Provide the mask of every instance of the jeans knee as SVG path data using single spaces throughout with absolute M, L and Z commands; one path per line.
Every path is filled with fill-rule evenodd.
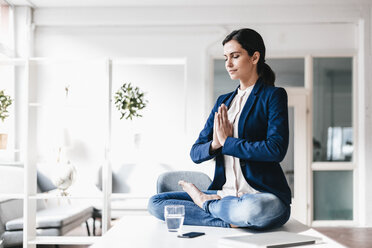
M 149 213 L 159 219 L 164 220 L 164 208 L 162 204 L 160 203 L 162 202 L 159 196 L 158 195 L 154 195 L 149 199 L 147 209 Z
M 251 198 L 245 199 L 240 202 L 240 206 L 239 211 L 235 211 L 232 213 L 230 213 L 231 224 L 237 225 L 243 227 L 247 227 L 259 229 L 264 229 L 279 223 L 285 214 L 287 208 L 279 199 L 272 195 L 268 195 L 263 199 Z
M 251 226 L 255 221 L 254 221 L 256 217 L 258 214 L 254 209 L 250 209 L 248 208 L 243 211 L 235 212 L 230 213 L 230 215 L 229 217 L 231 221 L 231 224 L 243 227 Z

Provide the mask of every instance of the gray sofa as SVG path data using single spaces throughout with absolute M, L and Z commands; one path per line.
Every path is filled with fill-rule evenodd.
M 12 193 L 23 193 L 23 168 L 9 165 L 0 165 L 0 238 L 3 242 L 4 247 L 20 246 L 23 242 L 23 200 L 19 199 L 5 199 L 1 194 Z M 36 227 L 36 234 L 42 236 L 61 236 L 85 222 L 92 217 L 93 211 L 93 207 L 88 205 L 74 204 L 49 204 L 49 202 L 44 200 L 37 200 Z M 55 188 L 49 179 L 38 172 L 38 192 L 43 192 Z M 88 235 L 90 235 L 89 229 L 87 224 Z

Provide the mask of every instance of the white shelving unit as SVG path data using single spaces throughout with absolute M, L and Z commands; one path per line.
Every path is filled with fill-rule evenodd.
M 183 65 L 185 71 L 186 60 L 177 58 L 161 59 L 146 58 L 134 59 L 124 59 L 120 58 L 112 59 L 60 59 L 38 58 L 30 58 L 28 59 L 14 59 L 0 60 L 0 65 L 12 65 L 21 66 L 22 70 L 15 73 L 22 73 L 18 77 L 17 87 L 22 91 L 17 94 L 23 96 L 18 100 L 20 120 L 25 123 L 18 131 L 20 139 L 19 149 L 13 151 L 18 154 L 19 161 L 6 163 L 24 167 L 24 194 L 1 194 L 0 198 L 24 199 L 24 230 L 23 234 L 24 248 L 34 248 L 38 244 L 82 245 L 94 243 L 98 237 L 73 237 L 69 236 L 53 237 L 36 236 L 36 201 L 42 199 L 55 199 L 102 200 L 102 233 L 107 232 L 111 225 L 111 200 L 146 199 L 151 195 L 137 194 L 111 194 L 111 152 L 112 107 L 113 62 L 117 65 Z M 37 165 L 39 159 L 37 143 L 41 139 L 36 135 L 40 124 L 35 121 L 42 111 L 52 111 L 56 109 L 60 110 L 66 108 L 71 112 L 77 109 L 84 109 L 91 108 L 92 104 L 88 101 L 78 103 L 73 101 L 63 104 L 60 100 L 64 98 L 52 98 L 53 104 L 45 104 L 49 95 L 42 95 L 37 92 L 38 87 L 49 87 L 51 94 L 62 87 L 52 80 L 49 85 L 35 79 L 35 71 L 39 70 L 38 66 L 52 66 L 48 69 L 53 70 L 55 65 L 63 67 L 70 64 L 83 65 L 87 63 L 99 64 L 99 68 L 102 69 L 102 85 L 99 97 L 91 100 L 99 101 L 103 111 L 100 116 L 103 120 L 102 159 L 103 163 L 102 172 L 102 194 L 78 193 L 64 196 L 54 193 L 44 193 L 38 194 L 36 185 Z M 89 85 L 83 85 L 75 91 L 85 96 L 91 94 Z M 72 73 L 68 76 L 78 77 L 82 76 Z M 54 80 L 64 83 L 63 79 L 57 78 Z M 186 87 L 186 77 L 184 77 L 184 87 Z M 40 72 L 44 76 L 45 71 Z M 53 74 L 55 71 L 47 72 Z M 75 95 L 74 97 L 81 98 Z
M 35 130 L 37 124 L 35 124 L 35 113 L 41 109 L 60 109 L 64 108 L 73 109 L 79 108 L 81 109 L 91 107 L 87 104 L 75 105 L 74 103 L 62 104 L 46 105 L 42 102 L 37 101 L 35 91 L 38 82 L 33 82 L 32 74 L 32 70 L 40 64 L 45 65 L 50 65 L 64 63 L 70 63 L 71 60 L 61 60 L 40 58 L 32 58 L 28 59 L 8 59 L 0 60 L 0 66 L 13 66 L 20 70 L 15 70 L 15 73 L 20 73 L 17 83 L 18 95 L 23 96 L 15 103 L 18 105 L 20 118 L 24 124 L 17 132 L 20 137 L 19 149 L 0 150 L 0 154 L 18 154 L 19 159 L 17 162 L 5 161 L 0 161 L 1 165 L 24 167 L 24 194 L 0 194 L 0 199 L 23 199 L 24 218 L 23 247 L 36 247 L 37 244 L 81 245 L 92 244 L 100 237 L 91 237 L 81 236 L 77 237 L 65 236 L 40 236 L 36 237 L 36 201 L 42 199 L 47 200 L 51 199 L 98 200 L 107 203 L 109 198 L 108 187 L 104 187 L 102 194 L 71 194 L 67 196 L 61 196 L 58 192 L 52 193 L 44 193 L 38 194 L 36 188 L 36 167 L 38 159 L 37 154 Z M 109 204 L 103 204 L 102 215 L 102 219 L 104 220 L 102 232 L 106 232 L 110 228 L 109 217 Z M 110 81 L 108 80 L 102 83 L 105 88 L 107 93 L 102 101 L 110 110 Z M 97 62 L 108 65 L 107 59 L 99 60 L 72 60 L 74 62 L 82 63 L 87 62 Z M 104 185 L 111 185 L 111 179 L 108 173 L 103 176 Z M 109 173 L 107 167 L 109 164 L 107 156 L 106 160 L 104 172 Z M 109 79 L 109 72 L 107 69 L 105 78 Z M 109 119 L 110 115 L 106 113 L 104 119 Z M 108 151 L 108 139 L 104 146 Z M 109 125 L 107 125 L 106 132 L 108 132 Z

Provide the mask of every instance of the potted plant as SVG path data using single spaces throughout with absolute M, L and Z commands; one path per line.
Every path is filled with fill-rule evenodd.
M 145 93 L 141 91 L 138 87 L 133 87 L 130 82 L 129 84 L 125 83 L 116 91 L 114 98 L 115 98 L 115 105 L 116 107 L 119 111 L 121 115 L 120 119 L 124 119 L 123 118 L 132 120 L 133 117 L 143 117 L 138 112 L 141 110 L 145 108 L 148 101 L 144 99 L 144 95 Z
M 12 100 L 8 94 L 7 96 L 4 92 L 4 90 L 0 90 L 0 118 L 3 124 L 7 117 L 9 117 L 9 114 L 8 109 L 12 103 Z M 0 149 L 6 149 L 7 145 L 7 139 L 8 135 L 4 133 L 0 133 Z

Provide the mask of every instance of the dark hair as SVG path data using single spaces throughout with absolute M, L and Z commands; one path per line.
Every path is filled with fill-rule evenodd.
M 263 80 L 266 85 L 274 86 L 275 78 L 275 74 L 272 70 L 269 65 L 265 63 L 265 47 L 264 42 L 260 34 L 254 30 L 246 28 L 242 29 L 236 30 L 226 36 L 222 43 L 224 46 L 228 42 L 232 40 L 236 40 L 242 47 L 244 49 L 248 52 L 249 56 L 253 56 L 254 52 L 258 51 L 260 54 L 260 58 L 257 65 L 257 73 Z

